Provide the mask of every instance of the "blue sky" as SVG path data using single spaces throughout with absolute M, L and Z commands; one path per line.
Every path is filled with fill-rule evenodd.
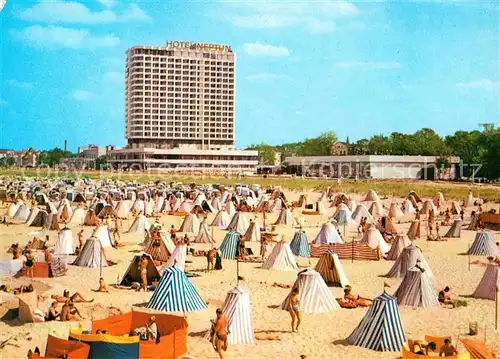
M 238 148 L 262 141 L 277 144 L 315 136 L 332 129 L 343 139 L 347 135 L 353 140 L 381 133 L 411 132 L 428 126 L 443 135 L 462 129 L 475 130 L 481 122 L 499 123 L 499 9 L 496 1 L 375 1 L 365 2 L 329 1 L 286 2 L 270 1 L 159 1 L 93 0 L 79 1 L 48 0 L 36 1 L 8 0 L 0 16 L 0 148 L 24 148 L 31 146 L 41 149 L 61 147 L 67 138 L 71 150 L 88 143 L 124 145 L 124 62 L 126 49 L 135 45 L 159 46 L 170 40 L 228 44 L 237 53 L 236 96 L 236 140 Z

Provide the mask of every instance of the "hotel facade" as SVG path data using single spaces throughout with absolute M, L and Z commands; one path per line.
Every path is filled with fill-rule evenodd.
M 124 149 L 114 151 L 110 154 L 109 163 L 113 168 L 156 169 L 164 171 L 224 171 L 255 172 L 258 161 L 258 151 L 235 150 L 235 79 L 236 55 L 229 46 L 225 45 L 170 41 L 163 47 L 136 46 L 126 52 L 125 93 L 125 134 L 128 144 Z

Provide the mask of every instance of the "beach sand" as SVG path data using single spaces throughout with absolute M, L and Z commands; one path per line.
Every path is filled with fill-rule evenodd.
M 349 345 L 345 339 L 355 328 L 366 313 L 367 308 L 343 309 L 326 314 L 304 315 L 300 333 L 291 333 L 289 313 L 277 308 L 287 295 L 289 290 L 271 286 L 275 282 L 292 285 L 296 278 L 296 272 L 275 272 L 261 269 L 259 263 L 240 263 L 240 275 L 246 279 L 239 283 L 248 289 L 252 305 L 254 332 L 278 334 L 280 341 L 259 341 L 254 345 L 230 345 L 225 358 L 263 359 L 267 358 L 298 359 L 301 354 L 307 354 L 309 359 L 326 358 L 399 358 L 401 353 L 380 353 Z M 436 292 L 448 285 L 455 296 L 468 302 L 468 306 L 454 309 L 439 308 L 429 309 L 406 307 L 399 308 L 406 336 L 415 338 L 428 334 L 438 336 L 452 335 L 455 345 L 458 336 L 468 334 L 469 322 L 477 322 L 480 329 L 478 339 L 486 339 L 491 349 L 500 351 L 500 333 L 494 331 L 494 301 L 458 297 L 471 295 L 483 275 L 485 265 L 474 264 L 468 267 L 468 256 L 458 255 L 467 251 L 475 236 L 475 231 L 462 230 L 462 238 L 449 240 L 445 242 L 427 242 L 422 239 L 415 242 L 422 250 L 434 274 L 433 282 Z M 70 266 L 67 275 L 63 277 L 46 279 L 34 279 L 38 294 L 46 298 L 40 305 L 43 310 L 48 308 L 51 294 L 61 294 L 66 287 L 72 292 L 78 291 L 85 297 L 95 298 L 94 303 L 76 304 L 86 319 L 82 325 L 89 326 L 90 319 L 100 319 L 114 313 L 130 311 L 132 306 L 147 303 L 152 294 L 111 288 L 109 294 L 93 292 L 98 286 L 100 268 L 93 269 Z M 187 358 L 218 358 L 210 343 L 203 339 L 203 334 L 210 326 L 210 319 L 215 318 L 215 310 L 223 304 L 227 292 L 237 284 L 236 261 L 223 261 L 224 270 L 205 274 L 206 258 L 188 256 L 187 270 L 196 272 L 199 276 L 190 279 L 204 300 L 209 303 L 209 308 L 201 312 L 187 314 L 189 329 Z M 54 322 L 21 325 L 17 320 L 9 321 L 3 319 L 0 323 L 0 342 L 12 336 L 11 344 L 0 350 L 1 358 L 24 358 L 27 350 L 39 346 L 44 351 L 48 333 L 66 339 L 70 327 L 79 324 Z M 394 261 L 358 261 L 342 260 L 342 265 L 355 293 L 372 298 L 382 293 L 384 280 L 392 286 L 386 291 L 391 294 L 396 290 L 401 280 L 381 278 L 391 267 Z M 115 284 L 123 275 L 135 253 L 141 250 L 142 236 L 134 234 L 122 234 L 122 242 L 130 245 L 116 249 L 106 249 L 106 257 L 118 264 L 103 269 L 103 276 L 110 285 Z M 0 259 L 10 259 L 5 250 L 14 242 L 25 244 L 31 237 L 28 233 L 35 230 L 22 224 L 0 226 Z M 311 242 L 319 230 L 318 226 L 332 215 L 334 208 L 329 208 L 325 216 L 303 216 L 307 223 L 305 229 Z M 168 229 L 172 223 L 178 228 L 183 217 L 163 216 L 160 221 Z M 0 283 L 12 285 L 31 282 L 26 278 L 19 279 L 0 277 Z M 290 240 L 296 229 L 278 227 L 278 231 Z M 346 229 L 346 239 L 358 238 L 355 227 Z M 216 228 L 214 234 L 218 245 L 222 241 L 225 231 Z M 410 223 L 395 223 L 397 230 L 406 233 Z M 331 288 L 336 298 L 341 297 L 343 293 L 341 288 Z M 255 254 L 259 253 L 259 243 L 254 242 L 249 245 Z M 50 244 L 55 243 L 58 234 L 54 231 L 50 231 Z M 274 221 L 276 214 L 267 214 L 267 225 Z M 208 249 L 209 244 L 193 244 L 196 249 Z M 12 302 L 0 305 L 2 316 Z M 85 227 L 85 239 L 90 236 L 93 228 Z M 298 193 L 286 193 L 290 199 L 298 199 Z M 308 259 L 299 259 L 299 265 L 308 266 Z M 124 231 L 133 223 L 129 221 L 123 221 Z M 470 207 L 466 213 L 465 224 L 470 221 Z M 319 192 L 308 195 L 314 200 L 319 197 Z M 425 235 L 425 220 L 422 220 L 422 236 Z M 75 240 L 79 227 L 72 227 Z M 441 233 L 445 234 L 449 227 L 441 226 Z M 255 216 L 247 212 L 246 217 L 250 219 Z M 311 265 L 315 265 L 318 259 L 311 259 Z M 299 217 L 299 210 L 295 210 L 294 217 Z M 361 196 L 354 196 L 358 200 L 363 200 Z M 384 199 L 386 206 L 391 202 Z

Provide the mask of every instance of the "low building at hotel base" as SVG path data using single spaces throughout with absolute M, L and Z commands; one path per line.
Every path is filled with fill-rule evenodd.
M 285 171 L 290 174 L 317 177 L 364 179 L 423 179 L 434 180 L 438 179 L 449 180 L 459 179 L 460 173 L 460 158 L 453 156 L 448 157 L 432 156 L 394 156 L 372 155 L 361 155 L 357 156 L 316 156 L 300 157 L 298 156 L 286 157 L 284 161 Z

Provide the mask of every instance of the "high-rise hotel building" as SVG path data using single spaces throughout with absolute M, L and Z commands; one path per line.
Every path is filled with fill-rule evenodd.
M 125 95 L 125 134 L 129 145 L 124 149 L 113 152 L 110 162 L 113 167 L 142 164 L 145 169 L 158 168 L 162 169 L 201 170 L 219 169 L 254 171 L 257 164 L 257 152 L 235 150 L 235 78 L 236 56 L 229 46 L 188 42 L 168 41 L 165 47 L 136 46 L 126 52 Z

